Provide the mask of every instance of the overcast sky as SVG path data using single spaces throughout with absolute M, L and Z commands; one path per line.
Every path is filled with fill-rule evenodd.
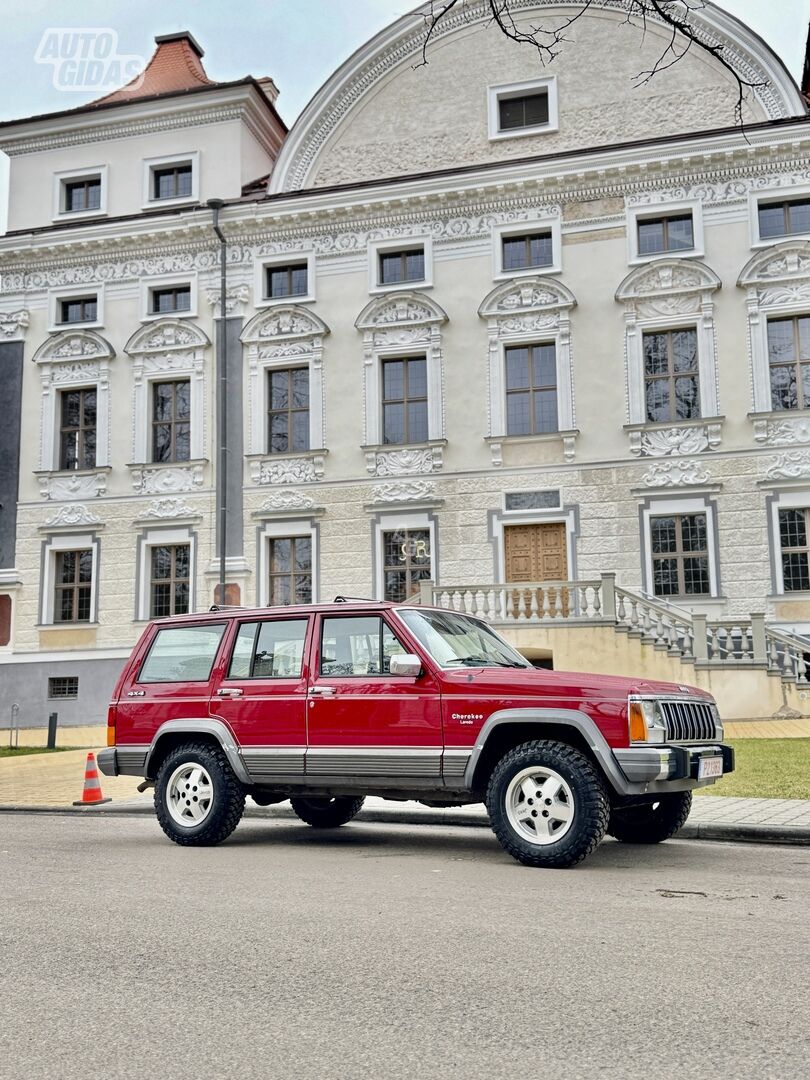
M 0 40 L 0 120 L 75 107 L 107 91 L 83 93 L 58 89 L 52 84 L 53 66 L 35 59 L 51 28 L 109 28 L 117 33 L 119 52 L 149 58 L 155 36 L 188 28 L 205 50 L 206 73 L 215 80 L 231 80 L 248 74 L 272 76 L 280 89 L 279 112 L 289 125 L 331 72 L 361 44 L 388 23 L 416 6 L 411 0 L 234 0 L 230 4 L 216 0 L 95 0 L 1 0 L 2 36 Z M 744 20 L 781 55 L 794 77 L 800 78 L 810 13 L 810 0 L 723 0 L 721 5 Z M 6 205 L 0 174 L 0 208 Z

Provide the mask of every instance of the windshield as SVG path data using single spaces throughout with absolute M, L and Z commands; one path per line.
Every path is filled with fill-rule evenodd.
M 437 663 L 444 667 L 458 666 L 481 667 L 488 666 L 530 668 L 530 664 L 515 650 L 483 623 L 464 615 L 452 612 L 408 608 L 398 610 L 397 614 Z

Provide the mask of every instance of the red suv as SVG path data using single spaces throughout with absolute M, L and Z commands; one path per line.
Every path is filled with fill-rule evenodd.
M 352 820 L 367 794 L 446 807 L 484 801 L 497 839 L 519 862 L 538 867 L 569 867 L 589 855 L 607 832 L 623 842 L 657 843 L 675 834 L 689 815 L 693 788 L 711 783 L 733 769 L 733 751 L 722 744 L 723 730 L 713 698 L 691 687 L 608 676 L 536 670 L 485 622 L 450 610 L 338 599 L 335 603 L 271 609 L 213 609 L 207 613 L 153 621 L 145 630 L 117 684 L 109 711 L 108 748 L 98 755 L 103 773 L 144 776 L 154 786 L 156 815 L 166 834 L 178 844 L 211 845 L 225 840 L 240 821 L 247 794 L 261 806 L 289 799 L 297 816 L 315 827 L 334 827 Z

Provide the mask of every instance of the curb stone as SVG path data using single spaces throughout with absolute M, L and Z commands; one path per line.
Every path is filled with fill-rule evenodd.
M 747 842 L 786 845 L 810 846 L 810 826 L 785 826 L 754 823 L 686 823 L 678 834 L 677 839 L 731 842 Z M 463 812 L 451 810 L 432 810 L 426 807 L 424 811 L 376 809 L 363 810 L 357 815 L 356 822 L 405 825 L 489 828 L 489 820 L 485 812 Z M 10 805 L 0 805 L 0 813 L 21 814 L 83 815 L 92 814 L 107 816 L 153 816 L 154 812 L 151 801 L 139 800 L 110 805 L 69 807 Z M 290 807 L 261 807 L 247 805 L 244 817 L 251 819 L 299 820 Z

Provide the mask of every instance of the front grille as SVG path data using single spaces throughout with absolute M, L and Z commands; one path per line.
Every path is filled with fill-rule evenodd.
M 680 742 L 712 741 L 717 738 L 714 712 L 707 703 L 694 701 L 660 701 L 659 704 L 665 721 L 667 732 L 667 741 Z

